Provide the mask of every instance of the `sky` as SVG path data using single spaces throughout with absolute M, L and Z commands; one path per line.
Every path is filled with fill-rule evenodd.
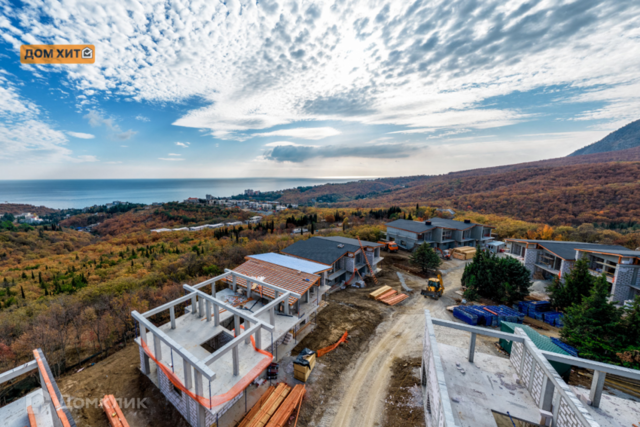
M 183 178 L 288 177 L 369 177 L 443 174 L 447 172 L 565 156 L 640 117 L 640 3 L 636 0 L 541 0 L 307 1 L 283 0 L 237 1 L 38 0 L 16 1 L 0 0 L 0 179 Z M 96 64 L 20 65 L 21 44 L 95 44 Z

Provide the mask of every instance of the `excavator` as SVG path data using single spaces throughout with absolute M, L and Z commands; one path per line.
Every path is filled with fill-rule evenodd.
M 437 300 L 443 295 L 444 289 L 442 276 L 439 272 L 436 278 L 429 278 L 427 282 L 427 287 L 420 292 L 425 298 L 428 297 Z
M 451 259 L 451 255 L 449 251 L 449 250 L 442 251 L 442 249 L 436 247 L 435 250 L 440 252 L 441 258 L 445 260 L 449 260 Z

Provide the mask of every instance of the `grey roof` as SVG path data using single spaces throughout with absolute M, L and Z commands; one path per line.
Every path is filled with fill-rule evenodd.
M 444 228 L 460 230 L 465 230 L 477 225 L 481 225 L 482 224 L 470 223 L 465 223 L 464 221 L 460 221 L 436 217 L 430 219 L 431 225 L 426 225 L 425 221 L 415 221 L 403 219 L 396 220 L 386 224 L 387 227 L 396 228 L 416 233 L 422 233 L 439 227 Z
M 636 251 L 627 249 L 626 248 L 622 249 L 618 248 L 619 249 L 578 249 L 581 250 L 588 250 L 596 252 L 600 252 L 604 254 L 608 254 L 619 255 L 625 257 L 640 257 L 640 251 Z
M 313 237 L 306 240 L 301 240 L 289 246 L 281 251 L 282 253 L 321 263 L 327 265 L 331 265 L 348 252 L 354 252 L 360 247 L 354 245 L 346 244 L 342 244 L 342 248 L 338 247 L 339 243 L 330 239 Z
M 506 239 L 509 241 L 536 243 L 546 249 L 550 252 L 566 260 L 576 260 L 576 250 L 605 251 L 618 251 L 633 252 L 622 246 L 616 245 L 606 245 L 593 243 L 575 242 L 559 241 L 539 240 L 517 239 Z
M 319 235 L 318 239 L 324 239 L 342 243 L 342 244 L 355 246 L 356 248 L 360 248 L 360 242 L 356 239 L 339 236 L 334 236 L 320 237 Z M 361 240 L 362 246 L 367 247 L 380 247 L 384 246 L 383 244 Z
M 399 219 L 388 223 L 385 225 L 388 227 L 396 228 L 409 231 L 416 233 L 421 233 L 430 230 L 436 227 L 432 225 L 427 225 L 423 222 L 414 221 L 410 220 L 403 219 Z

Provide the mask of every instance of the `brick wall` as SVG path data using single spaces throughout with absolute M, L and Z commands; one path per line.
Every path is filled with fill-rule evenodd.
M 537 249 L 525 249 L 524 262 L 525 267 L 530 271 L 530 276 L 534 276 L 533 275 L 535 271 L 535 263 L 537 262 L 538 254 L 541 251 Z
M 635 268 L 619 264 L 616 269 L 611 294 L 613 302 L 622 302 L 629 298 L 630 287 L 633 283 L 634 278 Z
M 561 281 L 564 282 L 566 275 L 569 274 L 575 263 L 576 262 L 572 261 L 562 260 L 560 269 L 561 275 Z

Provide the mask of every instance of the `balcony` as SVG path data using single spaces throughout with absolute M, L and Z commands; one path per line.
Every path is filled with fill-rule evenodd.
M 615 276 L 615 274 L 607 272 L 605 272 L 600 269 L 589 269 L 590 273 L 594 276 L 599 277 L 604 273 L 609 283 L 613 283 Z
M 522 263 L 524 263 L 524 258 L 521 256 L 513 253 L 505 252 L 504 251 L 503 255 L 516 259 Z
M 536 262 L 535 266 L 550 273 L 555 275 L 559 275 L 560 271 L 547 264 L 537 263 Z

